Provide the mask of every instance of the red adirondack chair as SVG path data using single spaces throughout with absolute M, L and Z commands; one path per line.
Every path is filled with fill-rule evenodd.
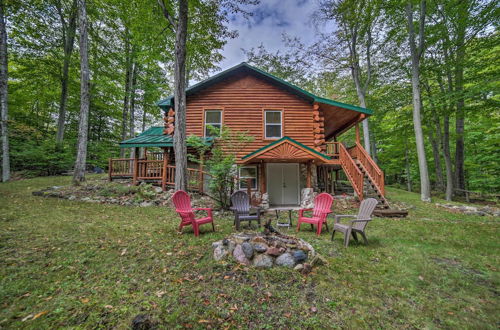
M 182 231 L 183 226 L 193 226 L 195 236 L 199 236 L 199 227 L 201 224 L 212 223 L 213 232 L 215 230 L 211 208 L 192 208 L 191 203 L 190 196 L 184 191 L 180 190 L 175 192 L 172 198 L 173 203 L 175 207 L 176 211 L 181 217 L 181 222 L 179 226 L 179 231 Z M 208 216 L 196 219 L 195 216 L 195 211 L 199 211 L 201 210 L 207 212 L 207 215 Z
M 328 232 L 327 215 L 332 212 L 331 207 L 333 202 L 333 198 L 330 194 L 326 193 L 322 193 L 317 195 L 314 201 L 314 209 L 300 209 L 297 227 L 297 231 L 299 231 L 301 223 L 310 223 L 312 228 L 315 224 L 317 227 L 317 235 L 319 236 L 321 233 L 323 224 L 325 224 Z M 312 217 L 305 217 L 303 213 L 307 211 L 312 211 Z

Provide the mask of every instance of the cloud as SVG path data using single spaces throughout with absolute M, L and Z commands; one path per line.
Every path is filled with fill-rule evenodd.
M 281 37 L 285 33 L 291 36 L 296 36 L 300 37 L 302 41 L 308 44 L 312 43 L 316 34 L 316 29 L 321 27 L 314 26 L 311 22 L 310 18 L 312 14 L 317 7 L 317 2 L 313 0 L 261 0 L 260 4 L 251 9 L 253 15 L 247 20 L 240 15 L 231 17 L 229 28 L 239 31 L 239 37 L 228 41 L 223 51 L 225 58 L 219 65 L 223 70 L 238 64 L 246 59 L 241 49 L 249 49 L 263 44 L 268 51 L 276 51 L 284 48 L 284 44 Z

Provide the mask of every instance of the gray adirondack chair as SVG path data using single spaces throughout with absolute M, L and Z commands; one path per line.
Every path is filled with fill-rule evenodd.
M 237 191 L 231 196 L 231 200 L 232 204 L 231 210 L 233 210 L 235 216 L 234 223 L 237 230 L 239 230 L 241 221 L 248 221 L 250 226 L 252 220 L 256 220 L 260 228 L 261 223 L 260 220 L 261 209 L 259 208 L 251 207 L 250 203 L 250 199 L 247 193 L 242 191 Z M 252 215 L 250 213 L 251 208 L 256 210 L 256 214 Z
M 375 198 L 369 198 L 363 200 L 360 205 L 359 211 L 357 215 L 335 215 L 335 221 L 331 239 L 333 241 L 336 230 L 337 231 L 344 233 L 344 246 L 348 247 L 349 242 L 351 234 L 353 236 L 354 240 L 358 241 L 357 234 L 358 232 L 362 236 L 365 244 L 369 244 L 368 243 L 365 232 L 366 227 L 368 222 L 372 220 L 372 214 L 378 202 Z M 351 220 L 349 224 L 341 224 L 339 220 L 343 218 L 354 218 L 354 220 Z

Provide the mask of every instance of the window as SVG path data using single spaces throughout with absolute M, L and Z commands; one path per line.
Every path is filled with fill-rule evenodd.
M 240 167 L 239 172 L 239 189 L 241 190 L 246 189 L 248 188 L 247 183 L 248 178 L 250 181 L 250 188 L 253 189 L 257 189 L 257 167 L 255 166 L 243 166 L 245 167 Z
M 205 128 L 204 126 L 205 137 L 215 136 L 219 136 L 222 126 L 222 111 L 220 110 L 209 110 L 205 111 Z M 216 133 L 217 129 L 219 133 Z
M 282 137 L 282 112 L 280 111 L 276 111 L 266 110 L 265 113 L 265 138 L 268 139 L 278 139 Z

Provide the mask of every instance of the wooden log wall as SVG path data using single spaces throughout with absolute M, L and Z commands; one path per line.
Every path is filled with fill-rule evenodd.
M 165 129 L 164 130 L 164 134 L 169 135 L 173 135 L 175 126 L 175 112 L 171 107 L 169 111 L 165 113 L 164 120 L 165 124 L 164 122 Z
M 313 109 L 313 123 L 314 145 L 314 149 L 319 152 L 325 152 L 326 150 L 325 130 L 324 121 L 325 123 L 323 111 L 318 104 L 314 104 Z

